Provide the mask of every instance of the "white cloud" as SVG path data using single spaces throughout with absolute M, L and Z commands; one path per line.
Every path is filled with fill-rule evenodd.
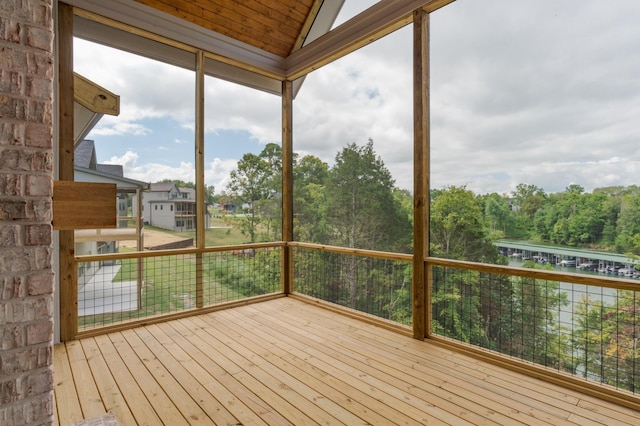
M 264 144 L 281 141 L 281 101 L 280 97 L 210 77 L 206 77 L 205 82 L 205 132 L 214 132 L 221 130 L 243 130 L 248 131 L 252 138 Z
M 168 178 L 181 180 L 187 182 L 195 182 L 195 168 L 193 163 L 187 162 L 180 162 L 179 167 L 174 167 L 158 163 L 150 163 L 138 164 L 139 156 L 137 152 L 131 151 L 127 151 L 123 156 L 119 157 L 115 156 L 104 163 L 109 164 L 119 164 L 123 166 L 124 175 L 129 178 L 146 182 L 157 182 Z
M 225 190 L 229 180 L 230 172 L 237 168 L 237 160 L 230 159 L 222 160 L 217 157 L 206 165 L 205 176 L 205 180 L 208 185 L 215 185 L 215 193 L 220 193 Z
M 91 136 L 115 136 L 122 135 L 143 136 L 153 133 L 152 129 L 134 121 L 127 122 L 113 116 L 104 116 L 91 131 Z
M 506 0 L 494 0 L 487 2 L 458 1 L 432 15 L 432 145 L 433 185 L 464 184 L 479 192 L 506 191 L 521 182 L 537 184 L 549 192 L 561 191 L 571 183 L 577 183 L 589 190 L 604 185 L 637 183 L 635 172 L 640 157 L 636 148 L 640 133 L 640 89 L 638 45 L 640 34 L 637 18 L 640 6 L 631 0 L 620 1 L 606 8 L 594 1 L 532 2 L 510 2 Z M 621 157 L 622 163 L 611 167 L 611 159 Z

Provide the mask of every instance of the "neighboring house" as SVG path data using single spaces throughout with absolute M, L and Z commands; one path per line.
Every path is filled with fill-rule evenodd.
M 128 240 L 138 241 L 138 250 L 142 250 L 142 220 L 133 214 L 129 214 L 129 206 L 135 199 L 135 194 L 139 193 L 148 187 L 148 183 L 135 180 L 124 177 L 122 165 L 98 164 L 96 158 L 95 142 L 91 140 L 81 140 L 74 149 L 74 179 L 80 182 L 115 183 L 118 200 L 117 205 L 118 229 L 80 230 L 75 231 L 75 255 L 84 255 L 112 253 L 117 252 L 118 242 Z M 95 270 L 80 270 L 78 278 L 79 284 L 92 276 Z M 136 223 L 136 227 L 129 228 L 128 224 L 130 220 Z M 100 265 L 96 265 L 93 269 L 97 269 Z
M 142 206 L 145 224 L 151 226 L 159 227 L 175 231 L 188 231 L 196 229 L 196 194 L 195 189 L 182 187 L 177 186 L 175 183 L 152 183 L 148 191 L 142 194 Z M 208 228 L 210 224 L 210 216 L 208 211 L 205 216 L 205 228 Z M 134 199 L 133 206 L 137 205 Z

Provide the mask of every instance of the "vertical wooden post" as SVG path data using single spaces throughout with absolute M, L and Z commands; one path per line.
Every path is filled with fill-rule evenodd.
M 199 249 L 204 249 L 206 245 L 205 224 L 206 209 L 205 194 L 204 164 L 204 55 L 203 51 L 198 51 L 196 55 L 196 91 L 195 110 L 196 114 L 195 133 L 195 148 L 196 182 L 196 247 Z M 196 255 L 196 308 L 202 308 L 204 303 L 203 296 L 203 254 L 200 250 Z
M 58 87 L 59 109 L 59 146 L 58 179 L 62 181 L 74 181 L 74 89 L 73 66 L 73 8 L 63 3 L 59 3 L 58 10 Z M 78 324 L 78 296 L 77 269 L 75 261 L 74 230 L 60 230 L 59 235 L 59 255 L 60 263 L 59 268 L 60 280 L 60 337 L 61 341 L 73 340 L 77 334 Z
M 137 251 L 144 251 L 144 237 L 143 233 L 144 225 L 144 216 L 142 210 L 143 203 L 142 202 L 142 190 L 139 188 L 136 189 L 136 210 L 137 208 L 136 220 Z M 144 258 L 137 258 L 137 297 L 138 301 L 137 305 L 138 309 L 142 309 L 142 287 L 144 279 Z
M 425 259 L 428 255 L 429 245 L 429 102 L 428 94 L 429 90 L 429 14 L 421 8 L 413 12 L 413 39 L 414 129 L 414 247 L 412 296 L 413 304 L 413 336 L 417 339 L 423 339 L 429 334 L 431 317 L 430 312 L 431 301 L 428 270 L 425 266 Z
M 291 81 L 282 81 L 282 88 L 282 196 L 282 220 L 283 240 L 285 243 L 293 241 L 293 155 L 292 122 L 293 90 Z M 281 267 L 281 289 L 283 293 L 288 294 L 293 291 L 293 260 L 292 247 L 285 245 L 282 250 Z

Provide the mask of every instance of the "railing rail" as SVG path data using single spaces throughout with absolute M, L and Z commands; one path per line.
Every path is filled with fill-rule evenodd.
M 578 284 L 623 290 L 640 291 L 640 281 L 628 279 L 610 277 L 605 275 L 592 275 L 573 273 L 509 266 L 489 264 L 440 258 L 429 257 L 424 261 L 428 265 L 436 265 L 483 272 L 524 277 L 557 281 L 566 281 L 574 284 Z
M 402 261 L 413 261 L 413 255 L 372 250 L 342 247 L 322 244 L 299 242 L 288 242 L 286 246 L 310 249 L 329 252 L 362 256 L 368 256 L 368 257 Z
M 428 257 L 423 264 L 429 269 L 432 324 L 428 337 L 446 344 L 467 348 L 536 375 L 569 385 L 589 388 L 589 384 L 603 385 L 621 397 L 618 402 L 631 401 L 636 405 L 640 386 L 640 282 L 629 279 L 489 264 Z M 289 243 L 294 250 L 294 292 L 410 326 L 412 304 L 411 285 L 404 280 L 411 266 L 412 255 L 303 243 Z M 604 388 L 593 388 L 597 395 Z
M 230 245 L 210 247 L 201 249 L 197 248 L 190 248 L 163 250 L 145 251 L 136 251 L 120 253 L 114 253 L 91 255 L 82 255 L 73 257 L 76 262 L 90 262 L 116 260 L 144 258 L 165 256 L 168 255 L 181 255 L 202 253 L 223 252 L 229 252 L 241 250 L 282 247 L 286 244 L 282 242 L 269 242 L 267 243 L 259 243 L 235 245 Z

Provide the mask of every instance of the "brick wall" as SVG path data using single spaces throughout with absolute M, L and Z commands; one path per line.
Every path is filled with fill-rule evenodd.
M 52 390 L 53 296 L 54 280 L 51 264 L 51 202 L 53 169 L 52 126 L 53 91 L 53 60 L 52 47 L 53 37 L 52 0 L 0 0 L 0 351 L 0 425 L 48 424 L 52 422 Z

